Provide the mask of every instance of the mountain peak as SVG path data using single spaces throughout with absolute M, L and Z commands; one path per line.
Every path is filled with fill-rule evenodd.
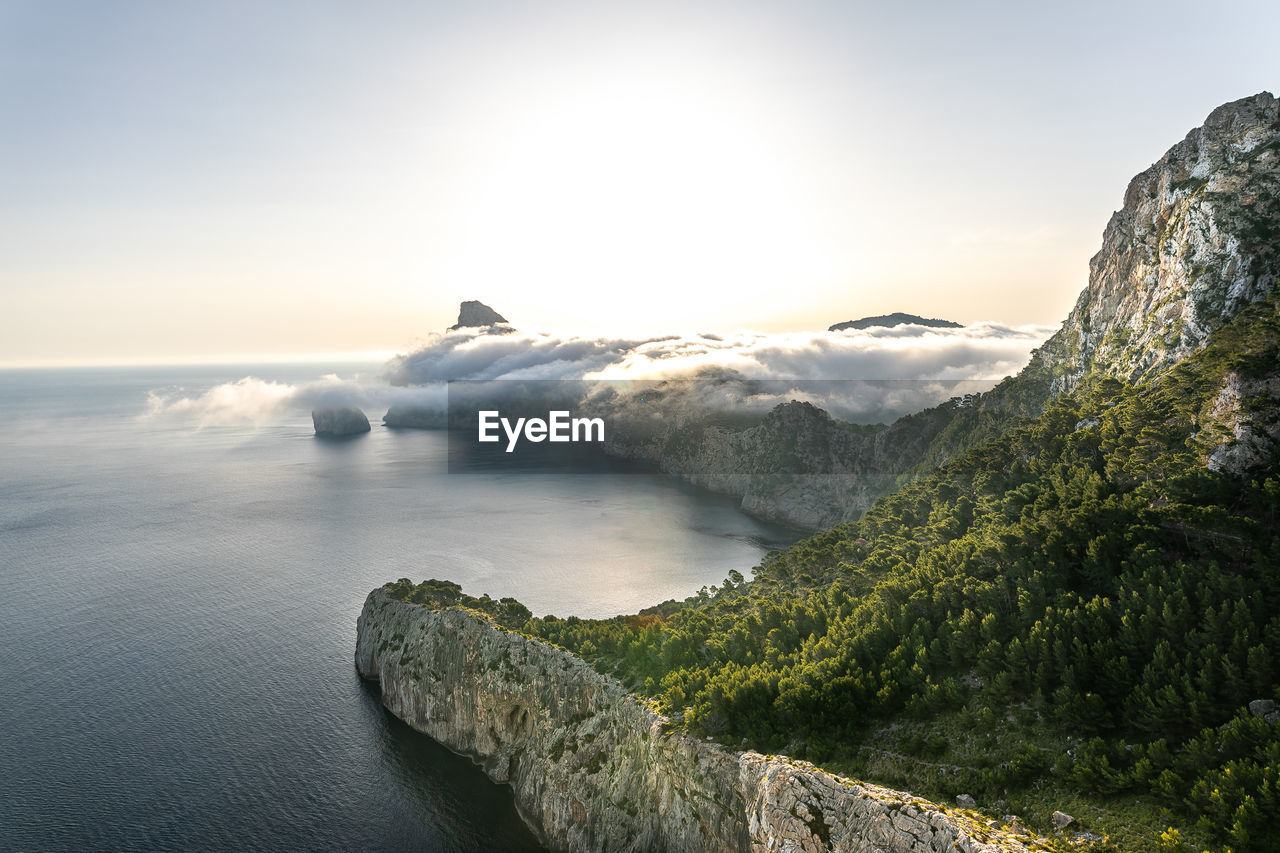
M 1275 288 L 1280 262 L 1280 100 L 1265 92 L 1218 107 L 1195 129 L 1128 184 L 1122 209 L 1114 213 L 1105 230 L 1101 250 L 1091 259 L 1089 282 L 1061 329 L 1036 354 L 1040 363 L 1049 369 L 1054 391 L 1070 390 L 1093 369 L 1131 382 L 1147 378 L 1206 345 L 1214 331 L 1248 305 L 1266 297 Z
M 490 331 L 515 331 L 509 328 L 493 328 L 500 324 L 508 324 L 507 319 L 480 301 L 472 300 L 461 302 L 457 324 L 449 327 L 450 331 L 466 328 L 479 328 L 490 327 Z

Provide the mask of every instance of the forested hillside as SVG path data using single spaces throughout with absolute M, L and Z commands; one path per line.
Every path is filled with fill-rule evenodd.
M 1034 829 L 1050 833 L 1049 813 L 1060 808 L 1116 850 L 1180 849 L 1178 838 L 1217 850 L 1276 850 L 1269 827 L 1280 818 L 1280 728 L 1247 708 L 1251 700 L 1280 698 L 1280 472 L 1274 452 L 1246 477 L 1212 471 L 1205 461 L 1224 441 L 1220 389 L 1273 377 L 1280 358 L 1280 314 L 1271 300 L 1243 312 L 1206 349 L 1140 388 L 1103 378 L 1055 399 L 1047 410 L 879 502 L 862 520 L 819 534 L 766 561 L 750 583 L 736 575 L 694 597 L 615 619 L 531 618 L 514 602 L 469 598 L 451 584 L 398 585 L 400 596 L 429 604 L 462 604 L 490 613 L 498 622 L 566 647 L 655 700 L 677 726 L 739 746 L 806 757 L 825 766 L 941 798 L 966 792 L 991 809 L 1018 815 Z M 1276 423 L 1275 397 L 1258 395 L 1241 403 L 1255 427 Z
M 523 628 L 613 670 L 686 728 L 766 751 L 783 751 L 935 795 L 973 794 L 982 802 L 1033 805 L 1080 792 L 1112 802 L 1116 816 L 1136 811 L 1146 828 L 1126 836 L 1119 816 L 1098 825 L 1121 835 L 1128 849 L 1151 849 L 1150 827 L 1169 821 L 1195 841 L 1235 851 L 1276 849 L 1267 828 L 1279 819 L 1280 728 L 1248 711 L 1251 700 L 1280 698 L 1280 537 L 1280 470 L 1274 455 L 1245 477 L 1213 472 L 1204 462 L 1224 437 L 1214 409 L 1224 382 L 1272 377 L 1280 360 L 1280 319 L 1271 301 L 1244 313 L 1207 349 L 1140 389 L 1104 379 L 1057 398 L 1046 412 L 881 501 L 861 520 L 818 535 L 765 562 L 750 584 L 735 576 L 689 600 L 610 620 L 534 619 Z M 1256 425 L 1276 421 L 1276 399 L 1259 396 L 1244 403 Z
M 429 606 L 470 606 L 502 624 L 567 648 L 651 699 L 674 725 L 735 747 L 787 753 L 859 777 L 941 799 L 970 794 L 996 822 L 1025 825 L 1068 849 L 1280 851 L 1280 489 L 1280 102 L 1264 93 L 1223 106 L 1131 183 L 1091 265 L 1090 281 L 1063 327 L 1019 374 L 985 394 L 905 418 L 886 430 L 920 439 L 884 477 L 899 490 L 878 500 L 859 520 L 834 527 L 769 558 L 748 581 L 737 572 L 698 595 L 613 619 L 529 618 L 518 602 L 469 598 L 452 584 L 398 582 L 392 593 Z

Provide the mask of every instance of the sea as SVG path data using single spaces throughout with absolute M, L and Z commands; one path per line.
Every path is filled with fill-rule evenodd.
M 372 432 L 343 442 L 316 438 L 307 411 L 284 410 L 265 420 L 230 423 L 154 411 L 151 399 L 190 399 L 247 376 L 290 385 L 369 366 L 322 364 L 0 369 L 0 851 L 520 851 L 541 849 L 516 812 L 509 788 L 492 783 L 471 763 L 397 721 L 380 706 L 378 689 L 359 680 L 353 665 L 356 618 L 369 591 L 398 577 L 451 579 L 473 594 L 517 597 L 539 615 L 605 617 L 691 594 L 736 570 L 748 575 L 770 550 L 794 542 L 796 532 L 745 517 L 732 501 L 655 473 L 448 472 L 445 433 L 384 428 L 371 410 Z

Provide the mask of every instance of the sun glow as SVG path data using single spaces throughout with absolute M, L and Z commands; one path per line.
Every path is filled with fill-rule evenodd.
M 610 315 L 641 323 L 670 318 L 671 304 L 703 309 L 730 298 L 746 299 L 793 284 L 823 278 L 828 258 L 808 222 L 816 213 L 815 186 L 779 128 L 786 116 L 761 114 L 760 101 L 739 90 L 679 74 L 599 74 L 570 86 L 548 86 L 500 123 L 470 155 L 450 252 L 451 284 L 474 293 L 495 294 L 511 289 L 550 288 L 567 304 L 575 299 L 591 305 L 575 323 Z

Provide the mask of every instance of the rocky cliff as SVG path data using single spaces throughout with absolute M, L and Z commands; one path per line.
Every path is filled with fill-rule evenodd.
M 894 853 L 1026 851 L 1034 840 L 983 824 L 971 811 L 945 808 L 903 793 L 834 776 L 808 764 L 751 752 L 739 753 L 668 730 L 665 719 L 641 703 L 612 678 L 600 674 L 568 652 L 496 626 L 485 615 L 464 609 L 434 609 L 397 600 L 381 589 L 370 593 L 358 621 L 356 664 L 362 677 L 380 682 L 383 704 L 396 716 L 450 748 L 474 758 L 492 779 L 512 785 L 521 815 L 551 849 L 574 851 L 830 851 Z
M 1261 300 L 1275 289 L 1280 261 L 1280 101 L 1267 92 L 1217 107 L 1203 123 L 1128 184 L 1122 209 L 1113 214 L 1104 232 L 1102 249 L 1090 260 L 1090 281 L 1060 331 L 1043 346 L 1035 358 L 1052 372 L 1054 392 L 1073 389 L 1084 375 L 1096 370 L 1129 381 L 1142 381 L 1206 345 L 1213 333 L 1249 304 Z

